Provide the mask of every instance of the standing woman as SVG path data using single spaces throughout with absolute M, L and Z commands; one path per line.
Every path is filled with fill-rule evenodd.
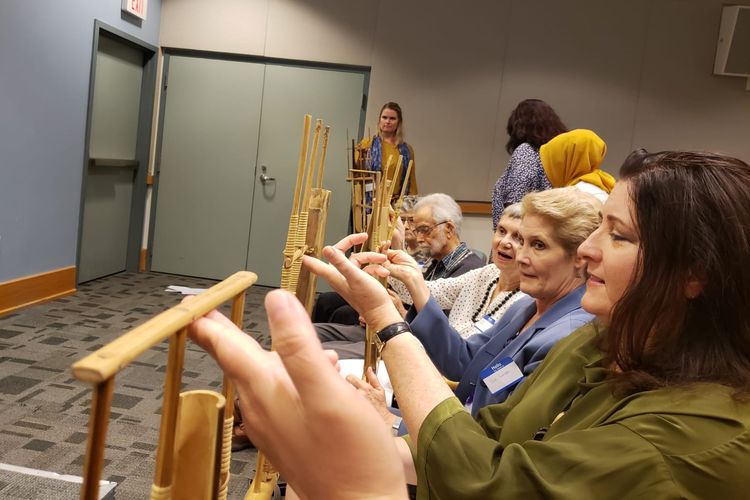
M 568 131 L 561 119 L 550 105 L 540 99 L 526 99 L 518 104 L 509 117 L 507 125 L 508 141 L 505 149 L 511 155 L 505 171 L 495 184 L 492 199 L 492 217 L 493 229 L 497 224 L 506 206 L 519 202 L 527 192 L 547 190 L 552 187 L 543 169 L 539 152 L 541 146 L 559 134 Z
M 355 161 L 358 165 L 363 159 L 359 156 L 364 152 L 364 161 L 366 169 L 374 171 L 381 171 L 391 156 L 394 166 L 397 161 L 399 155 L 403 157 L 403 166 L 400 177 L 397 181 L 394 191 L 394 196 L 399 196 L 410 160 L 414 160 L 414 152 L 412 147 L 404 141 L 404 127 L 401 107 L 396 102 L 387 102 L 380 110 L 377 129 L 377 134 L 370 138 L 364 138 L 358 145 L 355 152 Z M 413 166 L 407 186 L 406 194 L 417 194 L 417 187 L 415 171 L 415 167 Z M 370 202 L 370 196 L 368 196 L 368 202 Z

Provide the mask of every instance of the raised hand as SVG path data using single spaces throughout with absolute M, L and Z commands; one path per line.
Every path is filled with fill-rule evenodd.
M 265 303 L 276 352 L 266 352 L 251 338 L 215 312 L 195 321 L 189 329 L 190 337 L 214 357 L 236 386 L 247 432 L 253 442 L 269 456 L 270 460 L 304 498 L 406 498 L 404 473 L 393 441 L 381 418 L 369 403 L 342 379 L 321 347 L 304 309 L 294 296 L 285 291 L 272 291 L 267 295 Z
M 328 246 L 323 249 L 322 254 L 331 264 L 327 264 L 310 256 L 305 256 L 303 262 L 310 270 L 327 281 L 350 305 L 356 309 L 369 325 L 377 331 L 393 323 L 400 322 L 402 318 L 393 304 L 385 288 L 370 273 L 376 276 L 387 276 L 387 271 L 379 265 L 386 261 L 386 255 L 374 252 L 365 252 L 353 254 L 348 260 L 343 253 L 353 246 L 364 242 L 367 238 L 366 233 L 361 233 L 347 236 L 333 246 Z M 369 272 L 365 272 L 360 267 L 371 264 L 375 264 Z

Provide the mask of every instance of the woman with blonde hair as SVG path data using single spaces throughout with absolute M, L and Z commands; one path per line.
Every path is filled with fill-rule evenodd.
M 407 182 L 407 194 L 414 195 L 418 193 L 416 178 L 416 169 L 413 165 L 408 182 L 405 178 L 408 165 L 415 157 L 413 148 L 404 139 L 404 125 L 402 109 L 398 103 L 392 102 L 387 102 L 382 107 L 378 115 L 377 132 L 374 136 L 362 139 L 355 150 L 355 162 L 372 171 L 382 171 L 390 158 L 394 166 L 400 155 L 403 159 L 403 166 L 400 178 L 396 179 L 396 184 L 393 192 L 396 197 L 400 194 L 403 183 Z M 369 196 L 367 202 L 371 202 Z

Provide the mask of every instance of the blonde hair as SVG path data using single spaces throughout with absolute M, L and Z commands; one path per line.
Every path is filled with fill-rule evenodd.
M 569 254 L 575 254 L 579 245 L 601 224 L 601 203 L 597 198 L 574 187 L 563 187 L 537 192 L 528 193 L 522 200 L 522 211 L 523 217 L 530 215 L 542 217 L 550 221 L 553 228 L 554 237 Z

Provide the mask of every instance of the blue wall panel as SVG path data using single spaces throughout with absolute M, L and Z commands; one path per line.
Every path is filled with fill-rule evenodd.
M 121 13 L 121 0 L 78 0 L 71 2 L 52 0 L 0 0 L 0 282 L 75 264 L 81 195 L 89 85 L 95 19 L 157 47 L 159 38 L 160 0 L 149 0 L 147 21 L 141 21 Z

